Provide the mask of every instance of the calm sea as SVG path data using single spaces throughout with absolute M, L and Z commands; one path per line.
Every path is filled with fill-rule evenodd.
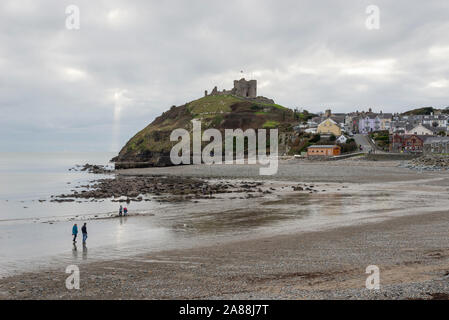
M 111 153 L 0 153 L 0 221 L 8 220 L 45 217 L 55 215 L 75 213 L 80 210 L 79 206 L 72 203 L 65 203 L 61 205 L 46 203 L 52 195 L 58 195 L 62 193 L 69 192 L 76 186 L 98 177 L 85 172 L 68 171 L 77 164 L 81 165 L 88 163 L 108 165 L 110 159 L 115 155 Z M 86 211 L 96 210 L 100 206 L 91 205 L 86 207 Z
M 226 210 L 234 211 L 248 206 L 237 201 L 218 200 L 199 203 L 188 203 L 132 202 L 127 205 L 130 213 L 137 213 L 141 215 L 132 217 L 97 219 L 117 214 L 119 204 L 108 199 L 96 202 L 88 201 L 59 203 L 50 201 L 52 195 L 68 193 L 76 187 L 100 178 L 112 177 L 68 170 L 76 165 L 82 165 L 86 163 L 108 165 L 114 153 L 0 153 L 0 277 L 43 267 L 83 263 L 87 261 L 125 257 L 141 252 L 158 251 L 172 248 L 191 247 L 201 243 L 210 243 L 235 232 L 239 227 L 233 223 L 235 216 L 224 215 L 225 219 L 214 214 Z M 89 235 L 87 246 L 83 248 L 80 241 L 74 246 L 72 242 L 71 228 L 75 222 L 79 227 L 86 221 Z
M 154 219 L 144 219 L 140 217 L 125 219 L 88 220 L 95 215 L 107 215 L 117 212 L 119 204 L 108 200 L 97 202 L 88 201 L 59 203 L 50 202 L 51 196 L 69 192 L 76 187 L 97 179 L 111 176 L 94 175 L 84 172 L 68 171 L 76 165 L 82 165 L 86 163 L 108 165 L 114 153 L 0 153 L 0 276 L 23 271 L 31 266 L 50 265 L 56 260 L 70 261 L 75 259 L 86 260 L 94 257 L 105 258 L 120 255 L 125 252 L 127 247 L 142 246 L 147 239 L 153 248 L 166 242 L 166 228 L 153 223 Z M 83 246 L 72 247 L 71 228 L 76 221 L 79 226 L 87 220 L 89 234 L 88 245 L 89 255 Z M 143 203 L 131 203 L 128 207 L 131 212 L 150 213 L 163 206 L 152 201 Z

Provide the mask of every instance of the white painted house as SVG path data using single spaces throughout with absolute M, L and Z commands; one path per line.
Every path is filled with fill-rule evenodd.
M 406 131 L 406 134 L 411 135 L 433 135 L 433 131 L 427 128 L 423 125 L 422 124 L 418 124 L 418 125 L 409 130 Z
M 346 143 L 348 139 L 343 135 L 340 136 L 336 139 L 337 143 L 341 143 L 342 144 Z

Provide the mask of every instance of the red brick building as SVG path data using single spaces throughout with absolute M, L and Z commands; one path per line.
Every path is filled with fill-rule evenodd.
M 418 153 L 423 152 L 423 147 L 425 140 L 432 136 L 412 135 L 407 135 L 395 134 L 391 137 L 390 150 L 392 152 L 403 152 Z

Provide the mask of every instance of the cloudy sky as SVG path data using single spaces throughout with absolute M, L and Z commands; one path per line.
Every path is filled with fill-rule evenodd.
M 335 113 L 371 108 L 386 111 L 403 111 L 412 107 L 449 105 L 449 0 L 368 0 L 304 1 L 300 0 L 176 1 L 118 1 L 2 0 L 0 4 L 0 151 L 116 151 L 135 133 L 172 105 L 179 105 L 200 97 L 214 86 L 230 89 L 243 69 L 245 77 L 259 80 L 258 93 L 288 107 L 301 107 L 316 112 L 331 108 Z M 368 5 L 376 5 L 380 11 L 379 29 L 369 30 L 366 26 Z M 66 22 L 73 27 L 72 12 L 65 13 L 68 5 L 77 5 L 80 15 L 80 29 L 67 29 Z

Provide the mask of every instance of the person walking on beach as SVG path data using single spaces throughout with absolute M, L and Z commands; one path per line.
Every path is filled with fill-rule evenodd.
M 128 212 L 128 210 L 126 206 L 123 210 L 124 210 L 124 216 L 127 216 Z
M 120 205 L 119 212 L 119 216 L 122 216 L 123 207 Z
M 72 227 L 73 242 L 76 243 L 76 238 L 78 233 L 78 229 L 77 224 L 74 224 L 73 229 Z
M 87 225 L 85 222 L 81 229 L 83 237 L 83 245 L 87 244 L 86 243 L 87 237 L 88 237 L 87 232 Z

